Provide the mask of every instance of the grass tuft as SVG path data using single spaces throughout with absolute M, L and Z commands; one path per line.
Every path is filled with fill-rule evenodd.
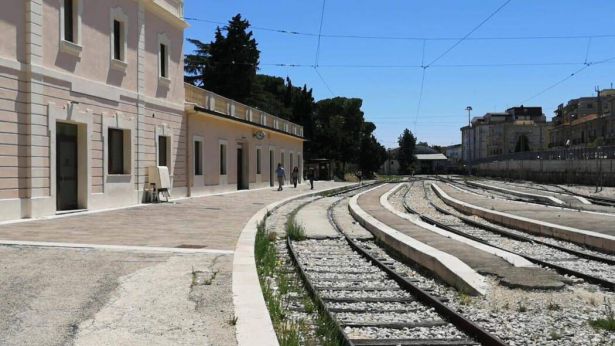
M 301 241 L 306 239 L 305 231 L 304 230 L 302 226 L 297 223 L 294 219 L 295 218 L 290 218 L 289 221 L 286 226 L 286 231 L 289 238 L 294 241 Z
M 605 317 L 600 319 L 590 320 L 589 323 L 594 329 L 601 329 L 609 331 L 615 331 L 615 311 L 609 299 L 605 297 L 604 302 L 605 313 Z

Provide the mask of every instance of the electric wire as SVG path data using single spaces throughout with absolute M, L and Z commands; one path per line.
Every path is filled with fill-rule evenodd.
M 615 34 L 581 34 L 579 35 L 545 35 L 523 36 L 485 36 L 468 37 L 463 40 L 465 41 L 500 40 L 565 40 L 602 39 L 615 38 Z M 397 40 L 420 41 L 457 41 L 461 39 L 460 37 L 432 37 L 410 36 L 365 35 L 351 34 L 333 34 L 321 33 L 322 38 L 358 39 L 373 40 Z M 266 31 L 298 36 L 319 37 L 318 33 L 305 32 L 283 29 L 257 26 L 251 25 L 250 28 L 257 31 Z M 227 25 L 227 22 L 191 17 L 186 17 L 183 19 L 194 22 L 200 22 L 221 25 Z
M 476 26 L 465 35 L 457 41 L 445 51 L 436 58 L 431 61 L 427 66 L 429 66 L 433 64 L 445 56 L 465 40 L 473 33 L 493 17 L 513 0 L 507 0 Z

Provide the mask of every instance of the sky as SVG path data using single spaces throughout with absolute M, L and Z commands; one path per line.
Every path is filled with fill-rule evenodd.
M 376 123 L 376 138 L 387 147 L 394 147 L 404 128 L 410 129 L 419 140 L 438 145 L 451 145 L 461 143 L 460 128 L 468 123 L 467 105 L 473 107 L 472 117 L 521 105 L 543 107 L 543 111 L 549 120 L 557 106 L 573 98 L 595 95 L 595 87 L 610 88 L 615 81 L 615 0 L 433 0 L 429 1 L 389 0 L 385 1 L 349 0 L 325 0 L 323 9 L 323 1 L 273 0 L 185 0 L 185 17 L 190 25 L 184 36 L 210 42 L 217 26 L 239 13 L 250 22 L 260 51 L 260 73 L 291 78 L 294 86 L 306 84 L 312 89 L 316 100 L 337 96 L 362 98 L 366 120 Z M 185 42 L 184 53 L 192 53 L 193 47 Z M 302 34 L 290 34 L 267 29 L 297 32 Z

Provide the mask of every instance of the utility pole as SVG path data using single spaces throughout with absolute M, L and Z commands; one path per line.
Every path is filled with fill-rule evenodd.
M 468 150 L 468 162 L 469 174 L 471 177 L 472 167 L 472 158 L 469 156 L 473 156 L 473 151 L 470 145 L 471 133 L 471 111 L 473 110 L 471 106 L 467 106 L 465 109 L 468 113 L 468 128 L 467 132 Z

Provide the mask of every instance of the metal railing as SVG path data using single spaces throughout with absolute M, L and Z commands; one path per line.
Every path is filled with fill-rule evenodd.
M 607 159 L 615 159 L 615 146 L 600 146 L 602 147 L 590 148 L 561 148 L 541 151 L 512 153 L 488 157 L 471 161 L 472 164 L 476 164 L 500 161 L 515 160 L 584 160 Z
M 252 107 L 243 104 L 201 88 L 185 83 L 185 94 L 186 102 L 195 104 L 202 108 L 250 122 L 259 125 L 275 129 L 296 136 L 303 137 L 303 127 L 278 117 L 272 115 Z

